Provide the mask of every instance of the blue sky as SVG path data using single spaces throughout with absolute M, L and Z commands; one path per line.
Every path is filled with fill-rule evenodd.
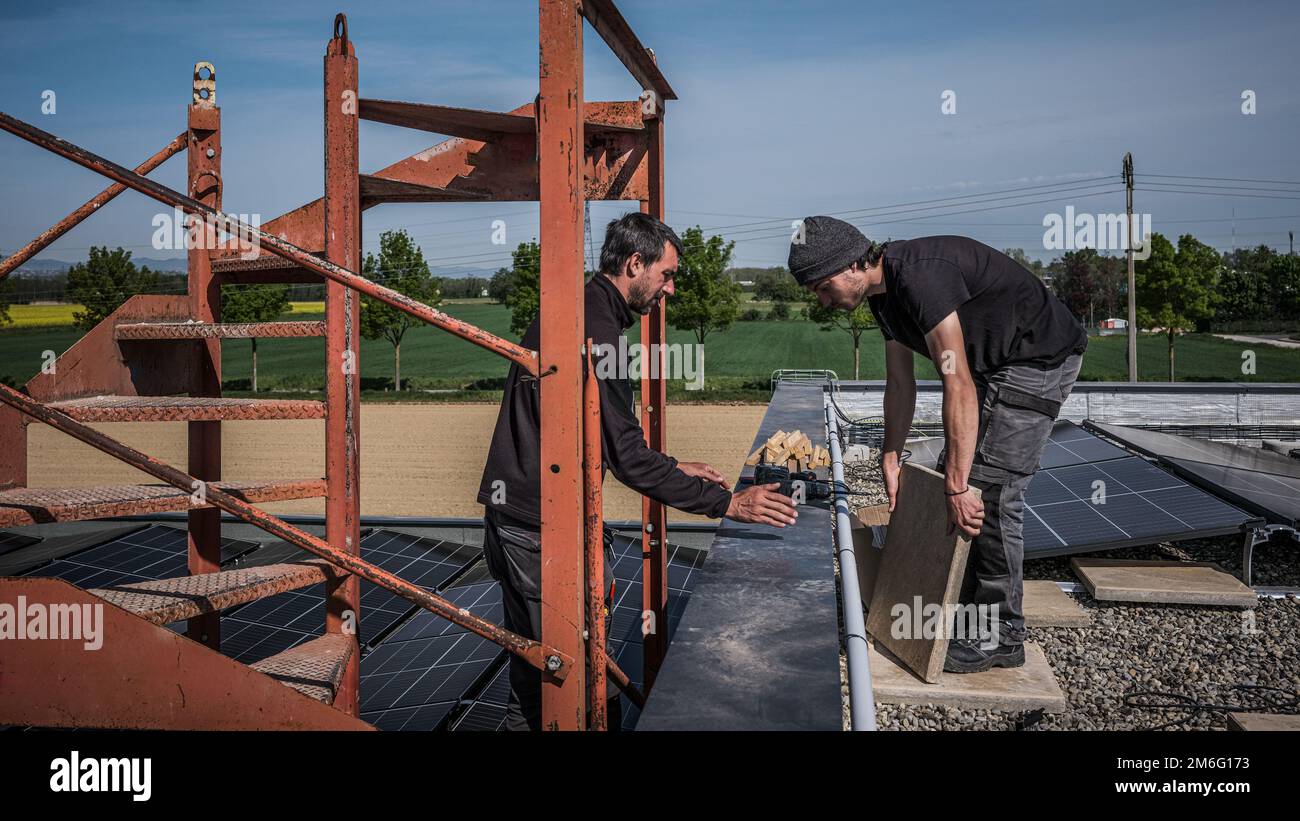
M 784 264 L 791 219 L 807 214 L 880 208 L 869 216 L 849 214 L 873 239 L 958 232 L 1045 258 L 1042 219 L 1071 205 L 1089 213 L 1123 211 L 1123 193 L 1085 194 L 1116 189 L 1122 153 L 1133 151 L 1138 173 L 1298 181 L 1300 6 L 1294 3 L 740 2 L 622 0 L 620 6 L 681 97 L 667 111 L 668 220 L 679 229 L 696 223 L 736 240 L 735 265 Z M 124 164 L 134 166 L 183 129 L 191 68 L 197 59 L 215 63 L 224 128 L 225 208 L 269 219 L 320 195 L 322 187 L 321 58 L 335 12 L 344 10 L 359 58 L 361 95 L 508 111 L 534 97 L 537 87 L 536 2 L 227 2 L 203 16 L 176 2 L 6 1 L 0 9 L 0 109 Z M 509 254 L 490 243 L 491 220 L 505 218 L 511 244 L 536 234 L 536 204 L 388 205 L 366 212 L 364 242 L 371 251 L 381 230 L 406 226 L 437 273 L 496 268 Z M 1288 229 L 1300 229 L 1300 185 L 1268 192 L 1233 190 L 1238 196 L 1138 191 L 1137 206 L 1163 234 L 1193 233 L 1219 248 L 1266 243 L 1285 249 Z M 105 180 L 4 133 L 0 136 L 0 249 L 12 250 L 107 185 Z M 129 191 L 43 253 L 44 259 L 81 260 L 90 245 L 123 245 L 144 258 L 175 255 L 149 247 L 158 204 Z M 927 220 L 905 203 L 1077 182 L 1104 175 L 1116 184 L 1050 194 L 1051 202 L 977 211 L 954 202 Z M 633 99 L 640 90 L 590 27 L 585 30 L 587 99 Z M 370 123 L 361 124 L 362 169 L 374 169 L 433 144 L 437 136 Z M 597 247 L 603 222 L 635 204 L 598 202 L 591 207 Z M 177 156 L 153 176 L 174 188 L 183 186 L 184 160 Z M 57 114 L 40 113 L 45 89 L 57 93 Z M 1241 113 L 1241 93 L 1255 91 L 1257 114 Z M 956 114 L 940 113 L 943 91 L 956 92 Z

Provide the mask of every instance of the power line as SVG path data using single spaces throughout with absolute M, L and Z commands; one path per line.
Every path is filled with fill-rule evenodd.
M 1232 182 L 1242 182 L 1263 183 L 1283 185 L 1300 185 L 1300 181 L 1289 181 L 1242 178 L 1230 178 L 1203 176 L 1158 174 L 1145 173 L 1134 175 L 1140 177 L 1157 177 L 1173 179 L 1189 179 Z

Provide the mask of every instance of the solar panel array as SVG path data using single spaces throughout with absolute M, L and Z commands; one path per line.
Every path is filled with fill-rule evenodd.
M 1253 516 L 1067 421 L 1057 421 L 1040 460 L 1041 467 L 1026 489 L 1023 533 L 1026 558 L 1075 553 L 1238 532 Z M 913 460 L 933 468 L 944 440 L 930 439 L 907 443 Z
M 1260 472 L 1173 458 L 1162 458 L 1161 462 L 1168 465 L 1181 475 L 1224 496 L 1235 503 L 1255 512 L 1272 522 L 1294 528 L 1300 528 L 1300 479 Z
M 361 580 L 361 718 L 384 730 L 502 730 L 509 690 L 507 655 L 500 647 L 369 582 Z M 489 575 L 479 547 L 380 529 L 364 534 L 361 544 L 362 557 L 497 624 L 504 622 L 500 587 Z M 57 576 L 87 588 L 168 578 L 187 574 L 187 534 L 182 527 L 153 525 L 35 568 L 28 575 Z M 324 585 L 283 593 L 222 612 L 222 653 L 246 664 L 263 659 L 320 635 L 323 628 Z M 611 654 L 638 687 L 642 684 L 642 566 L 640 537 L 617 535 L 614 540 L 616 595 L 609 633 Z M 703 552 L 670 544 L 668 630 L 671 638 L 688 600 L 692 574 L 703 560 Z M 222 538 L 222 566 L 250 566 L 305 557 L 281 544 Z M 624 727 L 634 726 L 637 715 L 624 697 Z M 185 629 L 184 621 L 168 626 L 179 632 Z
M 1184 478 L 1276 523 L 1294 527 L 1300 526 L 1300 461 L 1259 449 L 1120 426 L 1088 423 L 1090 427 L 1140 452 L 1156 458 Z
M 641 689 L 644 683 L 643 669 L 644 649 L 642 633 L 643 592 L 641 582 L 643 566 L 640 537 L 616 534 L 613 545 L 616 594 L 608 636 L 609 652 L 634 685 Z M 449 727 L 454 731 L 504 730 L 509 685 L 507 661 L 503 652 L 491 679 L 452 719 Z M 706 552 L 670 543 L 668 561 L 668 636 L 671 641 L 689 600 L 694 574 L 704 560 Z M 633 729 L 640 712 L 623 696 L 623 729 Z
M 1252 517 L 1190 485 L 1136 456 L 1125 457 L 1040 471 L 1030 483 L 1025 496 L 1024 536 L 1026 557 L 1144 544 L 1236 532 Z
M 1118 425 L 1087 422 L 1087 427 L 1136 451 L 1155 458 L 1170 458 L 1204 463 L 1248 471 L 1300 479 L 1300 460 L 1256 447 L 1246 447 L 1233 444 Z
M 62 578 L 84 588 L 95 588 L 127 583 L 173 578 L 188 575 L 187 534 L 183 528 L 153 524 L 99 546 L 89 548 L 36 567 L 22 575 Z M 221 563 L 225 565 L 256 549 L 259 543 L 253 541 L 223 538 L 221 542 Z
M 325 587 L 320 585 L 279 594 L 224 612 L 221 619 L 223 653 L 244 663 L 251 663 L 283 651 L 319 635 L 323 628 Z M 361 543 L 362 558 L 427 590 L 436 591 L 481 555 L 481 548 L 386 530 L 375 530 L 363 536 Z M 362 578 L 360 583 L 362 612 L 359 639 L 363 647 L 372 645 L 418 606 Z
M 500 646 L 422 608 L 389 637 L 363 657 L 361 664 L 361 718 L 383 730 L 437 730 L 449 714 L 460 705 L 462 699 L 501 659 L 503 652 Z M 469 612 L 498 624 L 503 620 L 501 590 L 497 582 L 476 580 L 460 584 L 445 592 L 446 598 Z

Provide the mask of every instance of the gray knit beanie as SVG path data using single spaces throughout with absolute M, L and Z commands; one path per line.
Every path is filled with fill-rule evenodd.
M 871 246 L 870 241 L 855 227 L 847 222 L 828 216 L 810 216 L 802 221 L 802 231 L 797 232 L 791 243 L 788 260 L 788 269 L 800 285 L 807 286 L 817 281 L 841 272 L 863 257 Z

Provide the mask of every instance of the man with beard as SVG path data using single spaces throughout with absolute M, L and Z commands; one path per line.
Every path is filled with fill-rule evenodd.
M 627 374 L 627 364 L 598 361 L 626 350 L 618 344 L 627 328 L 675 291 L 673 281 L 683 244 L 671 228 L 649 215 L 633 212 L 609 223 L 600 258 L 600 270 L 585 287 L 585 332 L 593 342 L 593 364 L 599 383 L 603 462 L 624 485 L 665 505 L 690 513 L 780 527 L 794 523 L 797 513 L 790 499 L 778 492 L 776 483 L 731 492 L 726 479 L 709 464 L 680 462 L 648 447 L 633 408 L 633 391 L 626 379 L 604 377 L 608 374 Z M 515 364 L 510 368 L 488 458 L 477 499 L 485 506 L 484 553 L 490 573 L 502 586 L 506 628 L 531 639 L 541 639 L 540 428 L 538 381 Z M 507 729 L 520 730 L 541 728 L 541 673 L 513 654 L 510 658 L 511 691 L 507 712 Z M 618 728 L 621 714 L 616 689 L 610 684 L 609 727 Z M 612 599 L 612 544 L 606 533 L 605 592 Z M 539 321 L 535 318 L 520 343 L 535 351 L 539 344 Z

